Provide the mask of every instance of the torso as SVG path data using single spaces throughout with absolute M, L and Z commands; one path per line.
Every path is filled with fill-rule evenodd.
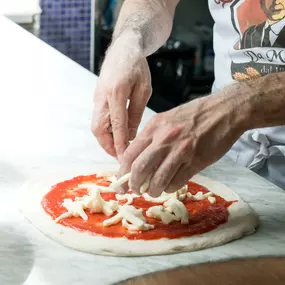
M 269 37 L 266 41 L 265 30 L 268 18 L 264 12 L 266 8 L 261 9 L 261 4 L 262 0 L 209 0 L 209 6 L 213 17 L 215 21 L 214 32 L 215 66 L 215 82 L 213 88 L 213 92 L 217 92 L 226 86 L 235 82 L 251 79 L 271 73 L 285 71 L 285 21 L 281 10 L 279 17 L 277 11 L 273 16 L 276 20 L 269 33 Z M 234 161 L 253 170 L 285 189 L 285 157 L 285 127 L 276 127 L 247 131 L 233 147 L 228 154 Z M 285 13 L 285 1 L 278 5 L 284 5 L 284 15 Z M 270 5 L 269 1 L 263 1 Z M 277 34 L 273 34 L 274 29 Z

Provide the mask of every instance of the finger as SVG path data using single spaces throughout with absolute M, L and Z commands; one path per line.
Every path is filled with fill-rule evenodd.
M 112 128 L 114 143 L 114 145 L 118 159 L 120 159 L 128 145 L 128 121 L 126 105 L 127 105 L 127 99 L 130 93 L 130 88 L 128 84 L 122 84 L 120 87 L 113 89 L 112 95 L 108 97 L 108 102 L 110 111 L 110 115 Z
M 197 172 L 195 168 L 193 169 L 188 163 L 181 165 L 181 166 L 176 173 L 165 191 L 167 193 L 172 193 L 178 190 L 184 186 L 198 171 Z
M 183 159 L 183 155 L 181 151 L 177 150 L 175 151 L 171 151 L 167 157 L 163 161 L 153 176 L 151 180 L 150 185 L 148 191 L 149 195 L 153 197 L 157 197 L 161 195 L 161 193 L 167 189 L 169 185 L 182 163 Z
M 152 144 L 146 148 L 137 158 L 132 165 L 131 170 L 132 175 L 129 184 L 130 188 L 135 192 L 138 193 L 140 192 L 140 188 L 147 179 L 154 174 L 159 166 L 166 157 L 169 151 L 168 147 L 157 147 Z
M 146 135 L 144 131 L 129 145 L 122 157 L 120 163 L 119 177 L 120 177 L 127 173 L 131 172 L 132 165 L 135 160 L 151 143 L 152 139 L 150 135 Z M 125 192 L 129 189 L 129 185 L 127 183 L 123 185 L 122 185 L 119 191 L 124 192 Z
M 100 105 L 100 100 L 94 100 L 94 104 L 92 116 L 91 128 L 92 132 L 96 138 L 99 143 L 107 153 L 113 156 L 116 156 L 116 152 L 114 146 L 114 142 L 112 134 L 108 131 L 108 129 L 111 125 L 109 113 L 109 109 L 107 100 L 104 100 Z
M 152 141 L 152 137 L 145 137 L 140 135 L 140 136 L 135 139 L 128 147 L 122 157 L 121 162 L 119 174 L 119 176 L 121 176 L 131 171 L 131 168 L 133 163 L 142 152 L 150 145 Z
M 128 122 L 129 136 L 129 140 L 133 140 L 136 136 L 139 125 L 141 121 L 144 110 L 149 99 L 151 95 L 151 89 L 150 85 L 147 85 L 137 84 L 134 89 L 132 95 L 130 99 L 130 103 L 128 109 Z

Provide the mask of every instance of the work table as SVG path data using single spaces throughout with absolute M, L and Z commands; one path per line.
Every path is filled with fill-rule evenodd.
M 0 16 L 0 128 L 1 132 L 0 149 L 0 284 L 7 285 L 21 284 L 28 285 L 60 285 L 64 284 L 75 285 L 84 283 L 105 285 L 114 284 L 131 277 L 178 266 L 238 258 L 269 255 L 274 256 L 285 255 L 285 208 L 285 192 L 247 169 L 234 165 L 225 157 L 204 171 L 203 174 L 220 181 L 230 187 L 252 206 L 260 218 L 260 226 L 255 234 L 222 246 L 195 252 L 164 256 L 125 258 L 98 256 L 79 252 L 62 246 L 54 242 L 35 229 L 20 213 L 17 206 L 17 198 L 20 185 L 29 179 L 34 177 L 46 169 L 75 165 L 117 163 L 114 159 L 105 154 L 96 141 L 90 131 L 90 123 L 93 103 L 92 98 L 96 82 L 96 76 L 8 20 Z M 141 128 L 155 114 L 148 108 L 145 112 Z

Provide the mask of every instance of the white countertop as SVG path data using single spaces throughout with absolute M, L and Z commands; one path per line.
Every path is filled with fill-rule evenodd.
M 82 253 L 64 247 L 45 237 L 23 218 L 17 209 L 15 199 L 19 186 L 28 179 L 32 178 L 44 169 L 69 165 L 81 165 L 93 163 L 115 163 L 115 161 L 103 152 L 89 130 L 92 107 L 92 98 L 97 79 L 94 75 L 8 20 L 0 17 L 0 138 L 0 284 L 7 285 L 78 285 L 82 283 L 104 285 L 112 284 L 133 276 L 182 265 L 249 256 L 272 255 L 285 255 L 285 209 L 284 211 L 285 195 L 283 191 L 250 171 L 236 166 L 224 159 L 207 169 L 204 174 L 221 181 L 229 186 L 251 204 L 260 217 L 261 225 L 256 234 L 223 246 L 196 252 L 154 257 L 128 258 L 104 257 Z M 142 125 L 155 113 L 146 109 Z

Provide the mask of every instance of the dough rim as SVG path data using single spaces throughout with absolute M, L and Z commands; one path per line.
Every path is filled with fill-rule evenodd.
M 250 234 L 254 233 L 255 229 L 258 225 L 258 218 L 253 209 L 228 187 L 221 183 L 204 176 L 198 175 L 194 176 L 191 180 L 200 184 L 208 188 L 213 192 L 227 200 L 239 200 L 229 207 L 229 218 L 227 223 L 219 226 L 217 229 L 200 235 L 175 239 L 169 239 L 165 238 L 157 240 L 129 240 L 125 238 L 111 238 L 100 236 L 95 236 L 84 232 L 80 232 L 56 223 L 52 219 L 43 209 L 40 203 L 44 195 L 49 191 L 51 186 L 60 182 L 82 174 L 86 175 L 104 171 L 113 172 L 117 172 L 118 165 L 92 165 L 92 167 L 60 171 L 56 171 L 54 174 L 30 180 L 20 188 L 20 195 L 19 207 L 24 216 L 39 230 L 45 235 L 63 245 L 80 251 L 95 254 L 111 256 L 139 256 L 162 255 L 183 252 L 187 252 L 194 251 L 221 245 Z

